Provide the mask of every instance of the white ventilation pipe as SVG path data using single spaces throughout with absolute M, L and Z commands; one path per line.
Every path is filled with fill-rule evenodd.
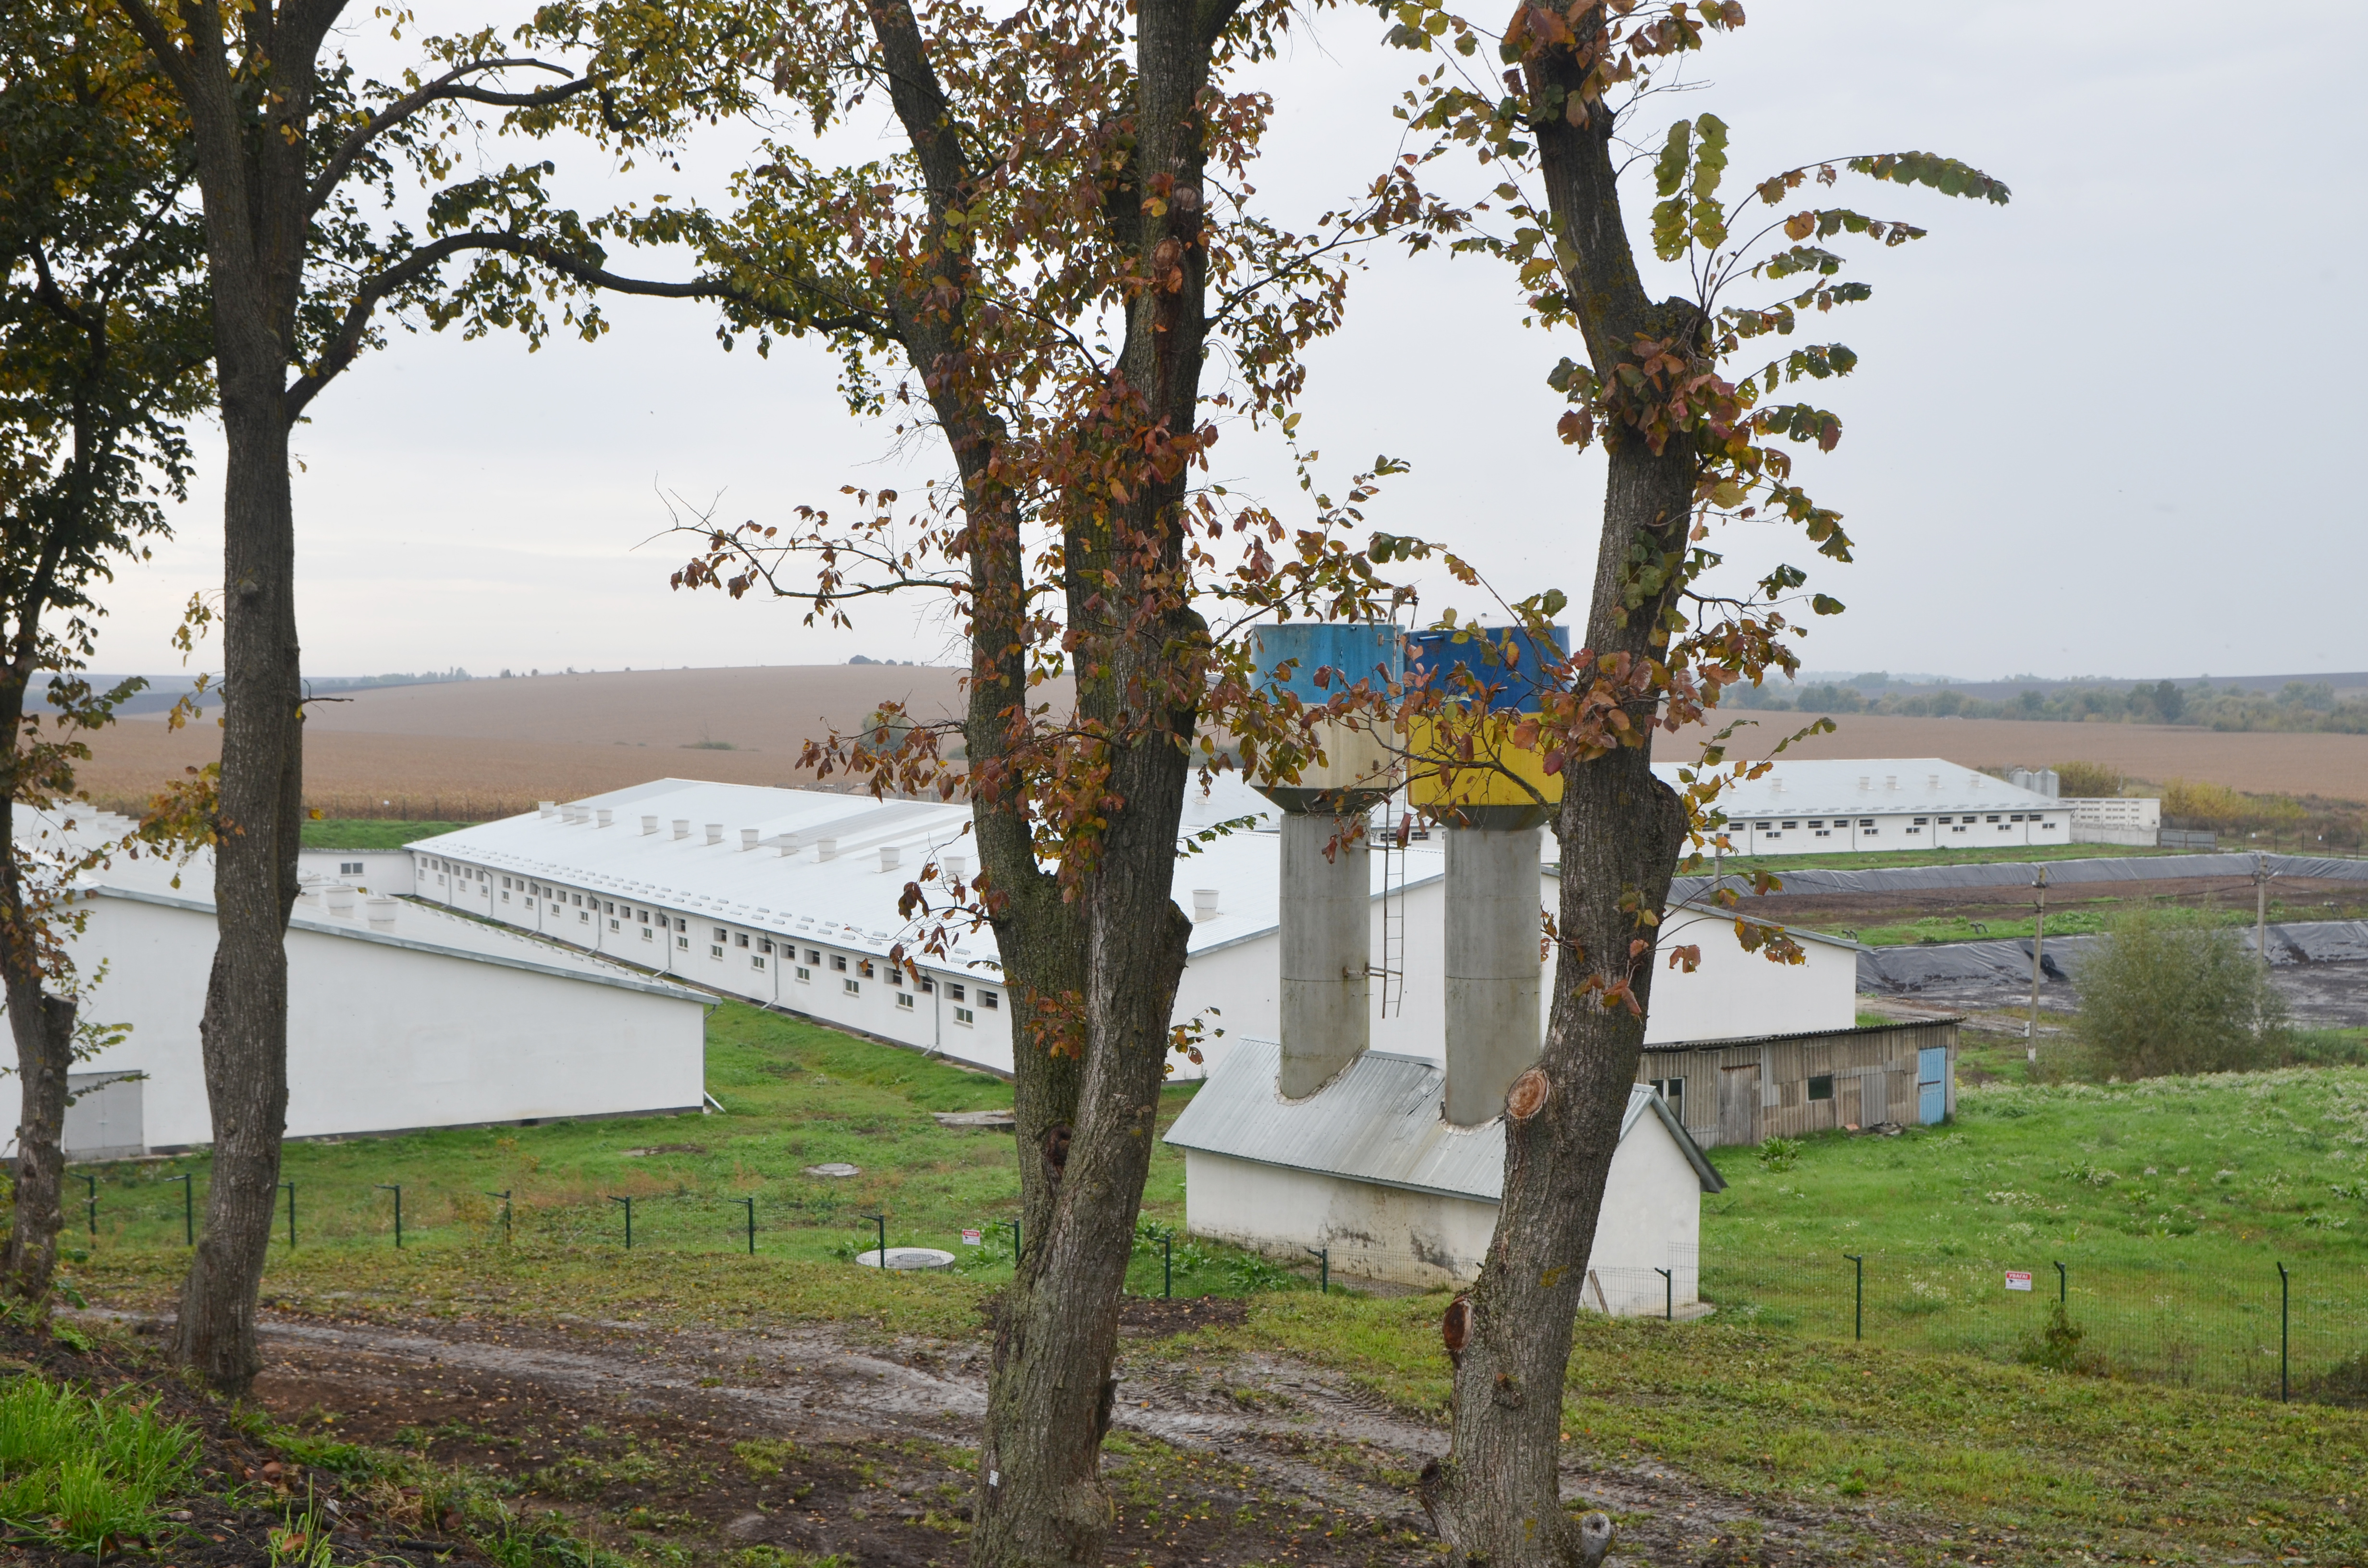
M 782 858 L 791 858 L 798 855 L 802 847 L 802 842 L 799 835 L 792 833 L 780 835 L 778 841 L 779 851 Z
M 900 862 L 900 852 L 897 846 L 890 845 L 881 846 L 879 851 L 880 868 L 882 872 L 894 871 L 898 869 Z
M 614 812 L 609 809 L 599 809 L 596 811 L 597 827 L 605 828 L 612 825 Z
M 1219 889 L 1194 889 L 1192 892 L 1195 923 L 1204 923 L 1219 917 Z
M 353 915 L 355 901 L 354 891 L 350 886 L 341 883 L 329 886 L 324 892 L 324 903 L 329 915 L 340 918 L 349 918 Z
M 816 846 L 818 860 L 826 862 L 836 858 L 837 852 L 837 843 L 835 837 L 826 837 L 818 840 Z
M 723 841 L 723 828 L 722 824 L 705 824 L 705 838 L 708 845 L 717 845 Z
M 671 824 L 672 835 L 673 838 L 679 840 L 689 837 L 690 830 L 690 823 L 686 819 L 674 819 Z
M 966 856 L 960 854 L 949 854 L 941 858 L 941 867 L 946 879 L 955 881 L 966 880 L 968 868 Z
M 366 901 L 366 919 L 372 931 L 392 932 L 395 926 L 400 900 L 390 896 L 374 896 Z
M 645 814 L 641 817 L 641 831 L 645 835 L 655 835 L 658 831 L 659 818 L 655 815 Z
M 739 833 L 741 851 L 751 851 L 757 847 L 760 835 L 757 828 L 742 828 Z
M 549 818 L 556 814 L 556 802 L 546 800 L 538 801 L 538 813 L 540 817 Z

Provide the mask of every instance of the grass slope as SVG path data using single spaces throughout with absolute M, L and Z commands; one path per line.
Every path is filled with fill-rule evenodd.
M 322 818 L 302 824 L 302 845 L 308 848 L 365 850 L 398 849 L 414 841 L 452 832 L 472 824 L 465 823 L 356 818 Z

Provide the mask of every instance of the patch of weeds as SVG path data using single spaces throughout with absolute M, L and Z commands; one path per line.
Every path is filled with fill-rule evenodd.
M 2057 1371 L 2100 1375 L 2105 1369 L 2102 1358 L 2096 1352 L 2082 1348 L 2087 1331 L 2070 1319 L 2064 1302 L 2051 1303 L 2049 1321 L 2039 1335 L 2025 1344 L 2017 1358 L 2027 1365 Z
M 93 1397 L 37 1377 L 21 1377 L 0 1396 L 0 1517 L 50 1543 L 102 1556 L 110 1545 L 159 1529 L 154 1506 L 190 1481 L 198 1449 L 198 1437 L 184 1426 L 161 1422 L 149 1407 L 118 1396 Z
M 780 1475 L 788 1463 L 803 1457 L 803 1452 L 795 1441 L 768 1438 L 743 1441 L 734 1445 L 734 1452 L 752 1477 L 757 1480 L 768 1480 Z
M 1772 1172 L 1783 1172 L 1793 1170 L 1798 1163 L 1803 1148 L 1802 1141 L 1781 1137 L 1770 1137 L 1759 1145 L 1755 1155 L 1766 1168 Z

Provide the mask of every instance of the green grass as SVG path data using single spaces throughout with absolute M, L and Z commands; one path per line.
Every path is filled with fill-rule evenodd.
M 2332 1068 L 2149 1081 L 2125 1086 L 1996 1085 L 1961 1090 L 1957 1121 L 1884 1139 L 1830 1135 L 1756 1150 L 1714 1151 L 1728 1190 L 1704 1201 L 1702 1291 L 1727 1314 L 1829 1339 L 1851 1335 L 1858 1325 L 1852 1253 L 1867 1257 L 1864 1333 L 1885 1343 L 2009 1359 L 2034 1352 L 2065 1262 L 2071 1319 L 2087 1333 L 2082 1353 L 2106 1369 L 2217 1388 L 2276 1391 L 2281 1261 L 2289 1267 L 2291 1363 L 2298 1378 L 2326 1377 L 2368 1345 L 2368 1072 Z M 2036 1290 L 2008 1291 L 2007 1270 L 2032 1273 Z
M 473 824 L 464 823 L 415 821 L 397 819 L 327 818 L 304 822 L 302 828 L 302 844 L 307 848 L 369 850 L 396 849 L 419 839 L 448 834 Z
M 2368 1414 L 2042 1371 L 1966 1357 L 1905 1353 L 1883 1346 L 1825 1342 L 1717 1320 L 1677 1324 L 1581 1315 L 1564 1404 L 1565 1429 L 1578 1454 L 1609 1466 L 1665 1465 L 1759 1506 L 1876 1506 L 1899 1534 L 1861 1554 L 1891 1562 L 2066 1562 L 2083 1552 L 2131 1561 L 2225 1562 L 2228 1552 L 2271 1560 L 2287 1552 L 2322 1562 L 2368 1562 Z M 1291 1294 L 1259 1301 L 1247 1324 L 1163 1351 L 1201 1360 L 1221 1347 L 1285 1353 L 1345 1373 L 1378 1398 L 1435 1416 L 1446 1409 L 1451 1369 L 1437 1338 L 1443 1295 L 1369 1301 Z
M 2170 1559 L 2300 1553 L 2322 1562 L 2368 1561 L 2368 1412 L 2232 1395 L 2203 1387 L 2038 1369 L 2015 1359 L 2044 1325 L 2046 1290 L 2008 1296 L 1999 1271 L 2067 1261 L 2092 1368 L 2174 1375 L 2127 1360 L 2113 1300 L 2142 1315 L 2199 1278 L 2240 1281 L 2251 1297 L 2203 1303 L 2238 1326 L 2287 1262 L 2307 1321 L 2332 1314 L 2332 1283 L 2361 1277 L 2368 1232 L 2368 1071 L 2326 1070 L 2104 1087 L 1992 1087 L 1964 1092 L 1956 1123 L 1892 1138 L 1811 1138 L 1771 1163 L 1748 1148 L 1715 1151 L 1729 1190 L 1704 1202 L 1704 1275 L 1722 1312 L 1696 1324 L 1582 1319 L 1564 1413 L 1574 1448 L 1602 1464 L 1668 1464 L 1758 1508 L 1883 1505 L 1903 1526 L 1882 1545 L 1888 1561 L 2059 1562 L 2080 1551 Z M 862 1335 L 974 1337 L 982 1302 L 1008 1275 L 1000 1248 L 954 1275 L 882 1274 L 844 1261 L 871 1233 L 861 1214 L 888 1212 L 891 1240 L 961 1248 L 957 1230 L 1011 1212 L 1015 1152 L 1007 1134 L 939 1129 L 927 1112 L 1008 1105 L 1008 1086 L 981 1074 L 746 1007 L 723 1006 L 711 1022 L 710 1082 L 724 1115 L 428 1134 L 289 1148 L 307 1228 L 295 1253 L 276 1246 L 263 1286 L 268 1301 L 343 1314 L 598 1317 L 704 1329 L 827 1319 Z M 1250 1288 L 1238 1253 L 1195 1243 L 1179 1250 L 1178 1294 L 1249 1293 L 1246 1325 L 1128 1347 L 1128 1356 L 1205 1365 L 1244 1353 L 1282 1353 L 1333 1369 L 1395 1407 L 1434 1417 L 1445 1409 L 1450 1369 L 1436 1335 L 1445 1293 L 1388 1299 Z M 153 1180 L 202 1161 L 104 1172 L 101 1237 L 81 1281 L 112 1302 L 163 1304 L 182 1273 L 177 1188 Z M 1154 1225 L 1181 1221 L 1182 1161 L 1160 1148 L 1144 1205 Z M 1868 1340 L 1850 1339 L 1848 1250 L 1869 1256 Z M 722 1199 L 758 1197 L 760 1256 L 737 1254 L 739 1212 Z M 392 1247 L 390 1201 L 371 1183 L 404 1180 L 412 1245 Z M 503 1245 L 486 1187 L 516 1194 L 516 1238 Z M 624 1253 L 614 1195 L 636 1193 L 636 1250 Z M 865 1168 L 844 1183 L 802 1176 L 802 1166 L 837 1158 Z M 1157 1250 L 1139 1248 L 1133 1288 L 1157 1290 Z M 704 1152 L 627 1157 L 625 1149 L 696 1142 Z M 2308 1339 L 2304 1381 L 2335 1371 Z M 2107 1301 L 2098 1289 L 2118 1277 L 2150 1288 Z
M 287 1145 L 282 1176 L 296 1186 L 297 1246 L 287 1247 L 285 1198 L 266 1289 L 299 1298 L 323 1290 L 369 1289 L 382 1270 L 430 1302 L 447 1299 L 455 1279 L 483 1274 L 526 1304 L 564 1310 L 572 1294 L 608 1290 L 633 1297 L 642 1283 L 686 1267 L 706 1272 L 720 1311 L 783 1288 L 822 1315 L 869 1312 L 882 1281 L 848 1261 L 878 1237 L 871 1215 L 885 1214 L 888 1244 L 951 1250 L 981 1290 L 1009 1278 L 1008 1221 L 1018 1209 L 1017 1153 L 1009 1133 L 941 1128 L 928 1113 L 1008 1107 L 1011 1086 L 994 1076 L 739 1004 L 723 1004 L 708 1022 L 707 1084 L 723 1113 L 438 1131 Z M 98 1178 L 99 1231 L 89 1268 L 113 1289 L 165 1288 L 185 1260 L 182 1176 L 192 1176 L 201 1218 L 210 1163 L 204 1157 L 86 1169 Z M 1179 1294 L 1237 1294 L 1257 1285 L 1236 1251 L 1205 1244 L 1178 1250 L 1175 1286 Z M 1183 1221 L 1183 1159 L 1159 1145 L 1144 1207 L 1154 1224 Z M 1157 1245 L 1146 1243 L 1133 1267 L 1134 1289 L 1160 1289 Z M 1162 1127 L 1190 1100 L 1190 1085 L 1165 1091 Z M 844 1179 L 803 1174 L 827 1163 L 855 1165 L 862 1174 Z M 393 1185 L 403 1187 L 404 1248 L 393 1247 Z M 747 1199 L 756 1200 L 757 1257 L 746 1256 Z M 624 1197 L 632 1199 L 633 1252 L 624 1252 Z M 964 1246 L 963 1229 L 986 1231 L 986 1246 Z
M 49 1544 L 96 1553 L 160 1529 L 155 1506 L 190 1483 L 197 1446 L 196 1436 L 182 1426 L 161 1423 L 146 1408 L 120 1396 L 94 1397 L 28 1374 L 14 1376 L 0 1392 L 0 1518 L 15 1534 L 29 1533 Z

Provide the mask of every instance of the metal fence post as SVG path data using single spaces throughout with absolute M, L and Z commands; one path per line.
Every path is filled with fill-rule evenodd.
M 192 1176 L 188 1172 L 179 1176 L 164 1178 L 166 1182 L 178 1181 L 184 1185 L 185 1234 L 185 1244 L 194 1246 L 193 1202 L 192 1194 L 193 1183 Z
M 1665 1279 L 1665 1321 L 1674 1322 L 1674 1293 L 1673 1270 L 1667 1268 L 1657 1268 L 1653 1271 L 1658 1274 Z
M 511 1207 L 512 1190 L 496 1191 L 485 1190 L 483 1195 L 499 1198 L 502 1201 L 501 1222 L 506 1244 L 511 1241 Z
M 2066 1264 L 2061 1261 L 2055 1261 L 2053 1265 L 2059 1276 L 2059 1306 L 2068 1307 L 2068 1275 Z
M 1856 1297 L 1854 1324 L 1854 1338 L 1862 1342 L 1863 1335 L 1863 1255 L 1842 1255 L 1856 1265 Z
M 402 1184 L 376 1184 L 378 1190 L 391 1190 L 393 1194 L 394 1244 L 399 1249 L 403 1245 L 402 1200 Z
M 288 1194 L 289 1211 L 288 1215 L 289 1244 L 291 1252 L 297 1248 L 297 1206 L 295 1183 L 283 1181 L 280 1185 Z
M 1320 1293 L 1328 1294 L 1328 1248 L 1318 1248 L 1309 1247 L 1303 1250 L 1319 1258 L 1319 1286 Z
M 886 1267 L 885 1250 L 884 1213 L 863 1215 L 858 1217 L 873 1221 L 878 1228 L 878 1251 L 877 1257 L 878 1267 L 884 1270 Z M 1018 1223 L 1014 1221 L 1015 1240 L 1015 1256 L 1017 1252 Z
M 1162 1233 L 1163 1265 L 1163 1299 L 1172 1299 L 1172 1230 Z
M 746 1248 L 748 1256 L 756 1256 L 756 1225 L 755 1200 L 753 1196 L 734 1200 L 744 1204 L 746 1209 Z
M 2286 1402 L 2290 1395 L 2290 1358 L 2289 1322 L 2290 1276 L 2286 1266 L 2281 1260 L 2277 1265 L 2281 1286 L 2281 1402 Z
M 95 1244 L 97 1238 L 96 1207 L 97 1188 L 97 1179 L 95 1174 L 82 1173 L 89 1191 L 86 1202 L 87 1229 L 92 1241 Z
M 624 1249 L 630 1251 L 632 1244 L 632 1200 L 631 1197 L 612 1197 L 609 1201 L 618 1202 L 623 1205 L 624 1212 Z

